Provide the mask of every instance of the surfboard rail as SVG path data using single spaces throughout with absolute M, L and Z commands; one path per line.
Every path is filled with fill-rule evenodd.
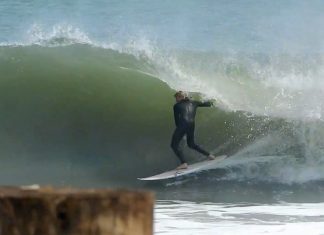
M 196 172 L 200 172 L 206 170 L 212 169 L 212 166 L 225 159 L 229 156 L 225 155 L 221 155 L 216 157 L 214 160 L 207 160 L 199 162 L 190 165 L 189 164 L 187 169 L 182 169 L 178 170 L 176 169 L 168 171 L 155 175 L 147 177 L 142 178 L 138 178 L 138 180 L 148 181 L 161 180 L 175 178 L 181 176 L 190 174 Z

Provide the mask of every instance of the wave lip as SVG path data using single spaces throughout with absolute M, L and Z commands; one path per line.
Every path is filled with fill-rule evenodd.
M 113 49 L 114 47 L 108 43 L 100 43 L 90 37 L 87 33 L 83 31 L 79 28 L 68 24 L 57 24 L 50 28 L 45 28 L 38 24 L 34 24 L 27 30 L 23 40 L 18 41 L 6 42 L 0 42 L 0 46 L 29 46 L 36 45 L 46 47 L 53 47 L 68 46 L 78 44 L 84 44 L 92 46 L 105 48 L 109 49 Z
M 143 35 L 136 37 L 130 37 L 120 41 L 97 41 L 93 39 L 80 29 L 69 25 L 56 25 L 48 30 L 43 28 L 35 23 L 28 32 L 26 41 L 0 44 L 4 46 L 25 46 L 36 45 L 46 47 L 59 47 L 79 44 L 94 47 L 105 50 L 110 49 L 123 54 L 134 56 L 141 64 L 140 70 L 166 82 L 172 89 L 203 93 L 205 99 L 213 99 L 217 101 L 217 106 L 225 110 L 249 112 L 256 115 L 286 118 L 293 120 L 301 120 L 305 121 L 322 120 L 324 116 L 323 91 L 322 81 L 320 78 L 324 76 L 323 64 L 324 58 L 321 54 L 313 55 L 269 55 L 241 54 L 237 53 L 227 54 L 210 51 L 192 51 L 176 49 L 172 50 L 161 47 L 158 42 L 150 40 Z
M 79 28 L 73 27 L 70 25 L 58 25 L 54 26 L 51 30 L 47 32 L 41 28 L 41 26 L 34 24 L 28 32 L 28 45 L 55 46 L 63 46 L 75 44 L 89 44 L 89 45 L 93 44 L 92 40 L 83 32 Z

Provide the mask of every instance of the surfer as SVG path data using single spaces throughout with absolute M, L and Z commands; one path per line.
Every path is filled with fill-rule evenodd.
M 180 142 L 186 134 L 187 140 L 187 144 L 189 148 L 193 149 L 202 154 L 206 156 L 211 160 L 215 159 L 215 157 L 207 151 L 203 149 L 195 143 L 194 139 L 195 121 L 196 109 L 199 107 L 212 107 L 212 102 L 203 102 L 190 100 L 187 96 L 183 91 L 177 91 L 174 96 L 176 100 L 176 104 L 173 107 L 174 113 L 174 117 L 176 128 L 173 134 L 171 143 L 171 147 L 180 160 L 181 164 L 176 169 L 185 169 L 189 167 L 184 158 L 184 155 L 180 147 Z

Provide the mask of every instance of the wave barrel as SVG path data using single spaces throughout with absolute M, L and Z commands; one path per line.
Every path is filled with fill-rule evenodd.
M 92 190 L 81 190 L 66 188 L 62 188 L 56 189 L 51 187 L 37 188 L 9 187 L 0 187 L 0 234 L 3 235 L 102 235 L 153 235 L 153 211 L 154 197 L 152 193 L 146 192 L 119 190 L 96 189 Z

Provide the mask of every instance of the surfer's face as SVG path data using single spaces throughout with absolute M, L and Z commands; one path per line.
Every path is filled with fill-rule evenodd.
M 179 102 L 184 99 L 184 97 L 180 95 L 176 95 L 178 96 L 175 96 L 176 102 Z

